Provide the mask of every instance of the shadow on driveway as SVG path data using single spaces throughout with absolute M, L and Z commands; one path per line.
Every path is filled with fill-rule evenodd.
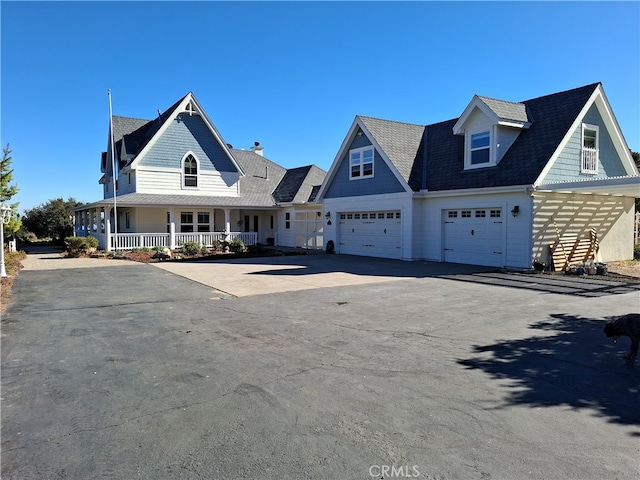
M 405 261 L 345 255 L 326 256 L 315 255 L 311 256 L 278 258 L 259 258 L 245 260 L 250 263 L 265 265 L 265 270 L 253 271 L 250 275 L 295 276 L 338 272 L 361 276 L 408 278 L 443 278 L 458 281 L 497 286 L 532 290 L 548 293 L 590 297 L 640 292 L 640 281 L 634 278 L 598 276 L 582 277 L 556 274 L 505 272 L 495 268 L 472 265 L 423 261 Z M 284 269 L 280 268 L 267 268 L 276 264 L 281 265 L 286 262 L 297 267 Z
M 638 396 L 640 392 L 640 367 L 628 367 L 623 364 L 622 356 L 629 348 L 628 338 L 624 337 L 616 344 L 605 337 L 603 331 L 604 321 L 564 314 L 551 314 L 549 319 L 532 325 L 535 334 L 528 338 L 502 341 L 491 345 L 480 345 L 473 347 L 477 357 L 458 360 L 458 363 L 469 369 L 483 370 L 494 379 L 508 382 L 513 391 L 508 397 L 505 404 L 495 408 L 504 408 L 510 405 L 527 405 L 533 407 L 567 406 L 573 409 L 593 409 L 611 422 L 639 427 L 632 435 L 640 437 L 640 411 L 638 407 Z

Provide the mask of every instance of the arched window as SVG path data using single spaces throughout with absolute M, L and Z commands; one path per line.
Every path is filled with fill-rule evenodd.
M 198 167 L 197 160 L 193 157 L 190 153 L 184 160 L 183 169 L 183 187 L 198 187 Z

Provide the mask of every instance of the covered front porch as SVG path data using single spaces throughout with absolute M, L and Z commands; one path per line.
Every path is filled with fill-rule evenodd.
M 247 246 L 254 245 L 260 241 L 259 230 L 262 223 L 272 227 L 273 221 L 262 219 L 264 212 L 259 215 L 246 216 L 246 210 L 227 208 L 173 207 L 168 208 L 152 207 L 112 206 L 101 202 L 75 209 L 74 231 L 76 236 L 93 236 L 98 238 L 100 250 L 111 251 L 131 250 L 141 248 L 167 247 L 173 250 L 178 249 L 187 242 L 195 242 L 202 246 L 212 247 L 220 243 L 240 240 Z M 263 233 L 265 243 L 270 232 Z

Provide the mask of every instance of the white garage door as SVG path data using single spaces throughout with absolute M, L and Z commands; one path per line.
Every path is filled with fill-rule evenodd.
M 388 211 L 346 212 L 339 214 L 339 253 L 398 259 L 401 258 L 401 211 Z
M 500 267 L 504 266 L 504 232 L 503 213 L 501 208 L 485 209 L 469 209 L 444 210 L 444 262 L 462 263 L 478 265 L 496 266 Z

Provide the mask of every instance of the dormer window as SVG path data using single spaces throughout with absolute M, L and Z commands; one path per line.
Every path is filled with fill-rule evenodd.
M 598 147 L 599 127 L 595 125 L 583 124 L 582 127 L 582 150 L 581 173 L 596 174 L 598 173 Z
M 490 160 L 490 131 L 480 132 L 482 133 L 471 134 L 471 146 L 470 150 L 471 160 L 471 165 L 489 164 Z
M 198 188 L 198 165 L 197 161 L 193 155 L 189 154 L 184 160 L 183 165 L 183 188 Z
M 495 140 L 496 129 L 487 125 L 483 125 L 469 131 L 465 132 L 465 151 L 464 166 L 465 170 L 472 169 L 495 166 L 497 164 L 496 157 L 496 153 L 493 144 Z
M 360 148 L 351 150 L 349 154 L 350 162 L 350 180 L 364 178 L 373 177 L 374 171 L 374 150 L 372 146 Z

